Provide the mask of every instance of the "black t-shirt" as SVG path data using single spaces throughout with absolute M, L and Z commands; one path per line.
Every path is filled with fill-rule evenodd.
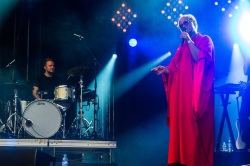
M 44 91 L 42 92 L 46 91 L 48 94 L 44 94 L 43 97 L 43 99 L 54 99 L 54 93 L 55 87 L 59 85 L 60 83 L 60 78 L 55 75 L 51 76 L 53 77 L 48 77 L 44 75 L 46 74 L 40 74 L 42 75 L 38 76 L 36 83 L 33 85 L 36 86 L 39 88 L 39 91 Z

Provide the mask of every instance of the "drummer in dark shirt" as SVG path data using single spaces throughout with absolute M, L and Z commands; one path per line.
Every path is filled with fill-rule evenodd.
M 38 77 L 35 84 L 34 84 L 32 93 L 36 100 L 37 99 L 43 99 L 41 98 L 48 99 L 53 99 L 54 97 L 54 91 L 55 87 L 59 85 L 60 81 L 59 77 L 58 77 L 54 74 L 55 70 L 55 64 L 53 60 L 54 59 L 48 58 L 44 60 L 44 68 L 45 72 Z

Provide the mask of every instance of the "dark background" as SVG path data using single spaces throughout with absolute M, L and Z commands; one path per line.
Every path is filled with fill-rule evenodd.
M 31 85 L 39 73 L 43 72 L 43 59 L 49 57 L 55 59 L 57 73 L 63 77 L 67 77 L 67 71 L 73 67 L 90 65 L 94 63 L 94 57 L 98 61 L 97 73 L 101 72 L 113 53 L 118 55 L 115 67 L 114 80 L 159 57 L 169 51 L 173 54 L 181 41 L 179 37 L 180 32 L 170 20 L 160 13 L 166 3 L 164 0 L 130 1 L 126 3 L 138 17 L 134 20 L 125 34 L 112 23 L 111 19 L 123 1 L 104 0 L 20 0 L 12 3 L 11 7 L 1 7 L 3 14 L 0 18 L 0 61 L 2 85 L 1 90 L 1 105 L 13 97 L 13 90 L 5 83 L 21 82 Z M 117 140 L 118 147 L 115 151 L 115 161 L 120 165 L 164 165 L 167 160 L 168 136 L 168 129 L 165 124 L 166 106 L 165 95 L 160 77 L 149 71 L 147 75 L 118 99 L 112 105 L 111 110 L 115 115 L 114 132 L 110 131 L 108 138 Z M 184 1 L 189 7 L 188 12 L 196 16 L 199 27 L 199 32 L 209 35 L 213 39 L 216 50 L 216 66 L 215 81 L 228 75 L 231 57 L 232 43 L 229 32 L 224 30 L 229 18 L 213 5 L 213 1 Z M 23 88 L 19 96 L 29 101 L 33 100 L 30 89 Z M 128 44 L 128 40 L 132 37 L 138 40 L 138 47 L 131 48 Z M 14 59 L 17 61 L 9 68 L 5 66 Z M 80 40 L 74 34 L 81 34 L 85 38 Z M 169 64 L 169 58 L 160 64 L 165 65 Z M 86 83 L 93 79 L 93 75 L 87 78 Z M 115 89 L 119 89 L 120 85 L 116 85 Z M 6 5 L 7 1 L 2 2 Z M 116 96 L 115 91 L 112 95 Z

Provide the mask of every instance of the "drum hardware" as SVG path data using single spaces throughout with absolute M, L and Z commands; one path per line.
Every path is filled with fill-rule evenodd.
M 61 137 L 66 138 L 65 133 L 66 130 L 65 127 L 66 124 L 65 123 L 66 111 L 64 111 L 63 118 L 63 126 L 62 130 L 63 132 L 63 136 Z
M 1 121 L 0 129 L 0 133 L 5 133 L 5 124 L 1 123 L 3 122 Z M 0 118 L 0 120 L 1 120 L 1 119 Z
M 41 90 L 37 91 L 37 94 L 40 95 L 41 99 L 43 99 L 43 95 L 47 95 L 49 93 L 46 91 L 39 91 Z
M 93 56 L 94 62 L 95 70 L 95 74 L 94 89 L 94 93 L 95 91 L 94 98 L 95 96 L 94 100 L 94 104 L 93 102 L 94 106 L 94 129 L 92 133 L 92 138 L 97 138 L 97 122 L 98 118 L 97 116 L 97 112 L 99 108 L 99 100 L 97 104 L 97 94 L 96 96 L 97 88 L 97 60 L 94 56 L 95 55 L 91 54 Z
M 66 133 L 65 125 L 67 124 L 65 124 L 66 110 L 69 108 L 65 107 L 64 107 L 58 104 L 56 104 L 58 108 L 60 108 L 62 110 L 63 114 L 63 119 L 62 132 L 63 133 L 62 138 L 66 138 L 65 131 Z
M 18 96 L 18 92 L 16 88 L 14 90 L 14 101 L 13 105 L 14 107 L 14 111 L 12 114 L 11 109 L 11 104 L 9 100 L 7 103 L 7 111 L 9 112 L 9 116 L 6 122 L 6 126 L 5 127 L 7 126 L 9 130 L 14 136 L 18 136 L 17 129 L 18 131 L 18 124 L 19 126 L 18 120 L 20 120 L 20 118 L 18 114 L 17 106 Z M 13 131 L 12 129 L 13 127 Z
M 83 137 L 82 136 L 82 129 L 83 125 L 82 127 L 83 119 L 83 111 L 82 107 L 83 109 L 82 103 L 82 99 L 83 85 L 83 77 L 81 74 L 79 83 L 80 87 L 80 106 L 79 104 L 80 112 L 79 110 L 80 114 L 80 120 L 79 124 L 80 122 L 79 126 L 80 132 L 79 138 Z
M 16 134 L 17 120 L 17 97 L 18 99 L 17 93 L 17 89 L 14 89 L 14 134 Z
M 82 138 L 83 134 L 86 132 L 89 132 L 90 127 L 91 129 L 91 123 L 93 122 L 89 122 L 84 118 L 83 113 L 84 115 L 83 108 L 83 104 L 82 106 L 83 98 L 83 87 L 84 89 L 83 80 L 83 74 L 84 74 L 90 71 L 91 67 L 87 66 L 80 66 L 70 69 L 67 73 L 68 75 L 73 77 L 80 76 L 80 79 L 78 83 L 79 83 L 80 87 L 80 95 L 79 108 L 78 117 L 76 117 L 72 123 L 70 129 L 77 119 L 78 124 L 77 122 L 76 128 L 79 129 L 79 138 Z M 85 132 L 82 131 L 83 128 L 87 128 Z
M 89 121 L 85 118 L 82 116 L 81 118 L 80 115 L 81 117 L 80 112 L 79 110 L 77 117 L 75 117 L 67 133 L 68 135 L 71 129 L 73 131 L 71 132 L 72 136 L 79 137 L 91 138 L 91 132 L 90 130 L 94 128 L 91 125 L 93 121 Z M 81 132 L 82 136 L 80 137 L 80 136 L 80 134 L 78 134 L 78 130 L 82 130 L 85 129 L 85 131 L 83 132 Z M 81 123 L 83 124 L 80 124 Z
M 7 123 L 8 123 L 8 119 L 7 122 L 4 120 L 4 122 L 0 119 L 1 126 L 0 129 L 0 133 L 7 133 L 7 129 L 9 131 L 11 131 L 11 129 L 9 125 Z M 6 103 L 4 111 L 7 112 L 8 115 L 6 116 L 10 117 L 11 115 L 11 111 L 10 107 L 11 105 L 10 101 L 6 101 L 8 102 Z M 10 125 L 11 123 L 11 127 L 13 125 L 11 121 Z
M 5 133 L 6 131 L 5 126 L 6 128 L 6 126 L 0 118 L 0 133 Z
M 7 102 L 5 110 L 6 110 L 9 115 L 7 119 L 5 124 L 1 127 L 4 132 L 9 136 L 11 136 L 20 137 L 21 127 L 22 129 L 21 118 L 19 114 L 18 115 L 17 103 L 18 99 L 14 100 L 14 103 L 10 103 L 12 102 L 10 101 Z M 14 108 L 14 113 L 12 113 L 12 109 L 11 104 L 13 104 Z
M 6 129 L 11 132 L 10 136 L 11 135 L 19 137 L 19 135 L 21 130 L 20 130 L 22 125 L 21 124 L 21 117 L 15 113 L 11 114 L 7 120 L 6 126 L 4 127 L 8 127 Z M 14 120 L 14 125 L 13 123 Z M 13 131 L 12 129 L 13 127 Z M 19 127 L 19 131 L 18 129 Z

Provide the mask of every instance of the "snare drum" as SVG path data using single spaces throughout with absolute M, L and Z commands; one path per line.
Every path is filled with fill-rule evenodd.
M 61 86 L 57 86 L 54 91 L 54 99 L 55 101 L 60 100 L 69 100 L 73 101 L 75 98 L 75 88 L 73 87 L 69 87 L 66 85 L 59 85 Z
M 52 102 L 45 100 L 36 100 L 28 104 L 28 105 L 24 112 L 23 117 L 23 126 L 25 130 L 30 135 L 36 138 L 48 138 L 52 136 L 58 131 L 61 126 L 62 117 L 59 108 Z

